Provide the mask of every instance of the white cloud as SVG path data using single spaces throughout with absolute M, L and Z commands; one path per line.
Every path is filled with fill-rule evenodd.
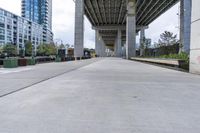
M 53 26 L 54 38 L 58 38 L 63 40 L 64 43 L 67 43 L 74 44 L 74 13 L 75 5 L 73 1 L 74 0 L 53 0 Z M 176 34 L 178 34 L 178 29 L 176 28 L 178 25 L 178 16 L 176 15 L 178 11 L 178 4 L 171 9 L 151 24 L 146 32 L 146 37 L 148 38 L 152 38 L 152 42 L 154 42 L 158 40 L 159 36 L 163 31 L 168 30 L 175 33 Z M 12 12 L 18 15 L 20 15 L 21 11 L 21 0 L 0 0 L 0 7 L 7 10 Z M 85 19 L 85 38 L 84 43 L 85 41 L 85 47 L 92 48 L 94 48 L 95 41 L 95 34 L 93 30 L 91 29 L 91 25 L 87 19 Z

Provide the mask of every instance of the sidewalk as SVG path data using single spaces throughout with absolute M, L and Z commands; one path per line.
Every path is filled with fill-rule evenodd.
M 74 70 L 67 73 L 40 83 L 15 93 L 0 98 L 0 132 L 3 133 L 199 133 L 200 131 L 200 81 L 200 76 L 159 67 L 142 63 L 115 58 L 106 58 Z

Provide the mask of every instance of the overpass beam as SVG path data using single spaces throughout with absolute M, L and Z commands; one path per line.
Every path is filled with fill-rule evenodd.
M 127 19 L 126 30 L 127 34 L 126 32 L 127 37 L 126 42 L 127 40 L 126 45 L 126 58 L 129 59 L 132 57 L 136 56 L 136 47 L 135 49 L 136 41 L 136 0 L 128 0 L 127 7 Z
M 200 37 L 200 29 L 199 31 L 200 23 L 200 14 L 199 9 L 200 1 L 198 0 L 193 0 L 192 3 L 192 15 L 191 32 L 191 38 L 190 55 L 190 71 L 191 73 L 200 74 L 200 41 L 199 43 Z
M 191 24 L 191 0 L 181 0 L 180 3 L 180 42 L 182 46 L 180 48 L 180 52 L 185 52 L 189 54 L 190 48 L 190 40 Z
M 74 38 L 75 36 L 74 43 L 74 54 L 75 58 L 83 57 L 84 53 L 83 54 L 84 48 L 84 0 L 76 0 L 75 3 L 75 34 Z

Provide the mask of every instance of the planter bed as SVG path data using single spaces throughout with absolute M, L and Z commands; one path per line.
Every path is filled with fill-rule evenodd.
M 36 62 L 39 63 L 43 63 L 52 62 L 52 58 L 50 57 L 36 57 Z
M 0 65 L 3 65 L 3 60 L 5 59 L 0 59 Z
M 28 58 L 27 61 L 27 65 L 36 65 L 36 62 L 35 58 Z
M 74 61 L 76 59 L 73 57 L 66 57 L 66 61 Z
M 27 66 L 27 59 L 23 58 L 19 58 L 18 61 L 18 66 Z
M 56 57 L 55 62 L 61 62 L 63 60 L 59 57 Z
M 4 59 L 3 63 L 3 67 L 6 68 L 14 68 L 18 67 L 18 59 L 16 58 L 7 58 L 9 59 Z

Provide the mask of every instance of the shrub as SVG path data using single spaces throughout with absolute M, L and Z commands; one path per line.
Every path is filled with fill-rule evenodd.
M 189 57 L 187 53 L 181 52 L 183 53 L 177 54 L 173 54 L 158 56 L 158 58 L 174 59 L 179 59 L 187 61 L 189 64 Z

